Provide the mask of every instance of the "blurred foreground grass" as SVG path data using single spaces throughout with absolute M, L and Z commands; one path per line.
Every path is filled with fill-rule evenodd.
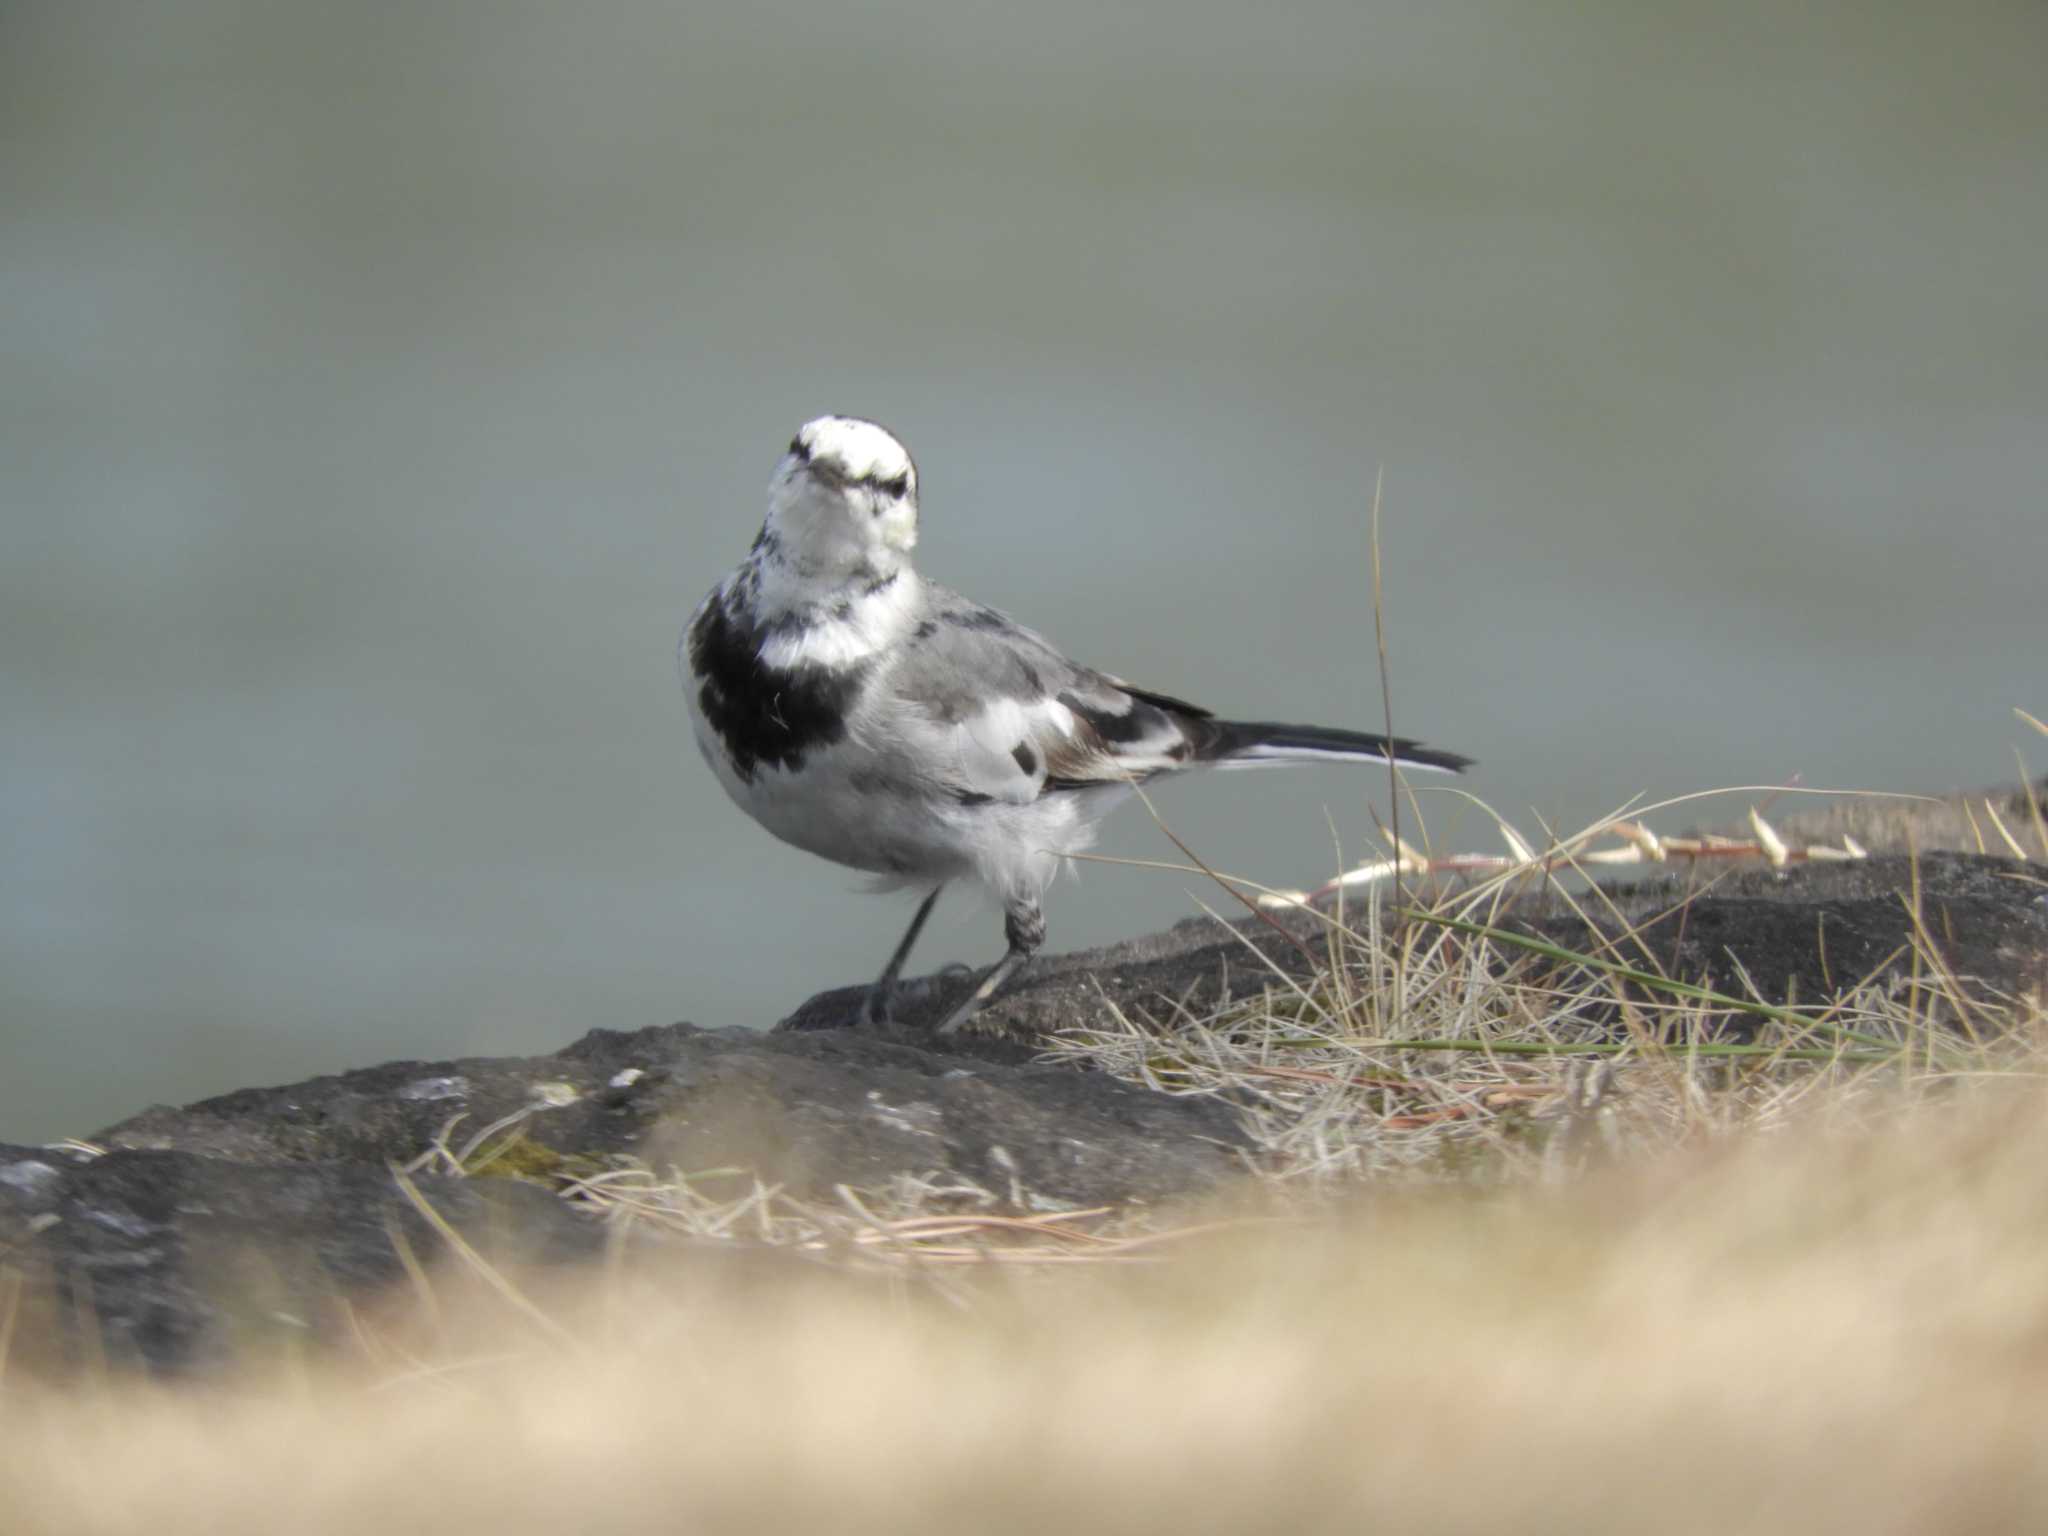
M 2048 1243 L 2048 1090 L 2026 1077 L 1962 1082 L 1850 1130 L 1821 1113 L 1775 1131 L 1706 1136 L 1652 1157 L 1614 1157 L 1563 1183 L 1402 1185 L 1355 1191 L 1311 1221 L 1245 1212 L 1146 1261 L 1046 1269 L 980 1265 L 964 1287 L 812 1263 L 632 1262 L 511 1300 L 452 1273 L 358 1321 L 365 1349 L 355 1361 L 274 1361 L 232 1379 L 156 1386 L 102 1379 L 56 1387 L 11 1380 L 0 1400 L 0 1471 L 10 1532 L 933 1531 L 1396 1528 L 1701 1531 L 1767 1527 L 1959 1531 L 2036 1525 L 2048 1517 Z

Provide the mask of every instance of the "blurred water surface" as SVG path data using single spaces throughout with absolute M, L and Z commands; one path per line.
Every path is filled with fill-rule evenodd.
M 1198 4 L 556 5 L 16 4 L 0 16 L 0 1139 L 75 1134 L 144 1105 L 389 1058 L 549 1049 L 596 1025 L 769 1023 L 812 989 L 871 975 L 908 911 L 765 836 L 725 803 L 691 746 L 672 665 L 682 615 L 749 543 L 772 460 L 800 419 L 834 409 L 890 422 L 921 458 L 927 571 L 1046 628 L 1084 659 L 1234 713 L 1376 725 L 1365 527 L 1381 468 L 1396 727 L 1482 759 L 1469 786 L 1534 830 L 1651 794 L 1762 780 L 1917 789 L 2009 775 L 2016 703 L 2042 712 L 2048 480 L 2048 14 L 2037 5 Z M 1161 805 L 1213 863 L 1285 885 L 1314 881 L 1369 831 L 1381 776 L 1320 769 L 1173 786 Z M 1048 908 L 1057 947 L 1137 932 L 1193 910 L 1186 877 L 1089 866 Z M 993 958 L 998 922 L 967 899 L 940 909 L 923 961 Z M 1485 818 L 1436 796 L 1438 837 L 1493 847 Z M 1105 849 L 1173 856 L 1136 809 Z

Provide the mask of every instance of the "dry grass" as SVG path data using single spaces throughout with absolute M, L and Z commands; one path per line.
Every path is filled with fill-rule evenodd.
M 1486 908 L 1469 896 L 1416 922 L 1369 897 L 1346 912 L 1336 970 L 1212 1017 L 1114 1015 L 1055 1049 L 1172 1092 L 1226 1094 L 1246 1112 L 1262 1196 L 1203 1213 L 1020 1212 L 1018 1193 L 935 1176 L 805 1201 L 737 1169 L 584 1171 L 564 1194 L 663 1241 L 570 1282 L 445 1266 L 355 1324 L 349 1357 L 265 1362 L 230 1380 L 168 1387 L 100 1380 L 0 1392 L 0 1473 L 7 1533 L 842 1531 L 1505 1529 L 1680 1532 L 1788 1528 L 1899 1532 L 2026 1528 L 2048 1520 L 2048 1249 L 2048 1022 L 2039 999 L 1983 999 L 1923 954 L 1915 988 L 1853 987 L 1825 1008 L 1793 1013 L 1629 970 L 1626 956 L 1535 954 L 1485 932 Z M 475 1170 L 503 1157 L 518 1124 L 443 1139 L 421 1164 Z M 1730 1049 L 1713 1031 L 1736 1011 L 1757 1029 L 1753 1043 Z
M 1855 988 L 1829 1009 L 1806 1015 L 1778 1009 L 1749 1040 L 1724 1039 L 1726 1017 L 1743 1001 L 1688 989 L 1661 1001 L 1627 997 L 1592 956 L 1538 971 L 1502 954 L 1498 941 L 1411 926 L 1403 939 L 1351 945 L 1348 968 L 1310 988 L 1274 987 L 1260 1003 L 1204 1018 L 1147 1018 L 1111 1011 L 1100 1027 L 1063 1036 L 1055 1052 L 1145 1081 L 1164 1092 L 1218 1093 L 1241 1107 L 1269 1179 L 1318 1191 L 1355 1178 L 1505 1184 L 1566 1178 L 1602 1155 L 1652 1156 L 1736 1132 L 1770 1133 L 1816 1115 L 1832 1123 L 1894 1116 L 1903 1104 L 1945 1089 L 1960 1073 L 2015 1071 L 2043 1021 L 2032 1001 L 1992 1019 L 1980 999 L 1968 1002 L 1986 1037 L 1976 1046 L 1927 1023 L 1927 1012 L 1950 1012 L 1931 988 L 1895 995 L 1875 984 Z
M 1718 791 L 1620 811 L 1578 832 L 1536 843 L 1479 801 L 1510 851 L 1506 856 L 1432 852 L 1417 808 L 1410 822 L 1423 846 L 1383 828 L 1384 852 L 1323 887 L 1339 904 L 1319 912 L 1333 961 L 1305 983 L 1271 957 L 1294 940 L 1276 927 L 1245 938 L 1246 965 L 1272 977 L 1260 999 L 1200 1015 L 1166 1004 L 1148 1015 L 1105 1006 L 1100 1023 L 1055 1040 L 1053 1054 L 1170 1092 L 1222 1095 L 1241 1108 L 1262 1154 L 1257 1168 L 1277 1184 L 1317 1187 L 1352 1178 L 1505 1183 L 1566 1177 L 1595 1153 L 1644 1158 L 1744 1131 L 1767 1135 L 1814 1117 L 1833 1125 L 1887 1122 L 1906 1106 L 1972 1076 L 2031 1072 L 2048 1033 L 2041 996 L 2008 997 L 1949 970 L 1909 895 L 1911 941 L 1869 976 L 1841 978 L 1837 995 L 1801 1009 L 1770 1004 L 1752 987 L 1717 992 L 1661 970 L 1653 944 L 1632 927 L 1587 876 L 1617 864 L 1682 863 L 1702 874 L 1695 892 L 1711 888 L 1713 868 L 1743 859 L 1775 865 L 1867 858 L 1857 842 L 1803 843 L 1782 837 L 1752 803 L 1749 838 L 1659 836 L 1649 824 L 1656 812 L 1744 791 Z M 1539 881 L 1592 924 L 1620 932 L 1597 953 L 1578 953 L 1497 927 L 1508 900 Z M 1161 830 L 1192 862 L 1171 868 L 1205 877 L 1250 912 L 1308 906 L 1310 893 L 1277 891 L 1211 870 L 1161 822 Z M 1450 874 L 1475 883 L 1425 904 L 1402 889 L 1406 879 Z M 2039 827 L 2038 851 L 2011 841 L 2014 856 L 2048 861 L 2048 827 Z
M 416 1309 L 364 1320 L 364 1360 L 273 1369 L 215 1387 L 12 1390 L 0 1404 L 0 1464 L 11 1532 L 709 1531 L 1356 1528 L 1718 1531 L 1778 1527 L 1951 1531 L 2029 1526 L 2048 1516 L 2048 1433 L 2037 1407 L 2048 1380 L 2048 1100 L 2034 1084 L 1969 1084 L 1853 1133 L 1814 1120 L 1772 1136 L 1711 1137 L 1652 1158 L 1608 1159 L 1563 1186 L 1365 1187 L 1318 1223 L 1243 1225 L 1189 1241 L 1169 1264 L 1031 1272 L 985 1267 L 969 1296 L 806 1265 L 723 1276 L 693 1264 L 620 1266 L 577 1295 L 540 1295 L 549 1328 L 487 1290 L 440 1278 L 439 1331 L 425 1339 Z

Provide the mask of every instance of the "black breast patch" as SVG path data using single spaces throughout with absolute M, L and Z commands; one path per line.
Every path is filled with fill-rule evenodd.
M 706 719 L 720 737 L 741 780 L 750 782 L 761 762 L 794 771 L 809 752 L 841 740 L 846 734 L 846 715 L 872 664 L 864 661 L 844 668 L 828 668 L 808 663 L 792 668 L 771 667 L 761 659 L 761 646 L 772 632 L 729 610 L 721 594 L 714 594 L 690 629 L 689 654 L 693 675 L 701 680 L 697 701 Z

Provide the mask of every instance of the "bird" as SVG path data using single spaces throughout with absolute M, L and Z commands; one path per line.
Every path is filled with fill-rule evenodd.
M 723 788 L 737 805 L 783 842 L 876 877 L 873 889 L 928 890 L 860 1011 L 864 1023 L 887 1024 L 903 967 L 943 888 L 955 880 L 978 880 L 1002 905 L 1006 948 L 937 1030 L 957 1032 L 1027 963 L 1046 938 L 1042 899 L 1065 858 L 1089 845 L 1098 822 L 1137 785 L 1181 770 L 1342 759 L 1459 773 L 1473 760 L 1410 740 L 1328 727 L 1220 719 L 1206 709 L 1070 660 L 1047 639 L 996 610 L 924 579 L 911 562 L 919 531 L 919 470 L 902 442 L 881 424 L 833 414 L 803 424 L 770 477 L 765 518 L 745 558 L 705 596 L 689 617 L 677 653 L 696 743 Z

